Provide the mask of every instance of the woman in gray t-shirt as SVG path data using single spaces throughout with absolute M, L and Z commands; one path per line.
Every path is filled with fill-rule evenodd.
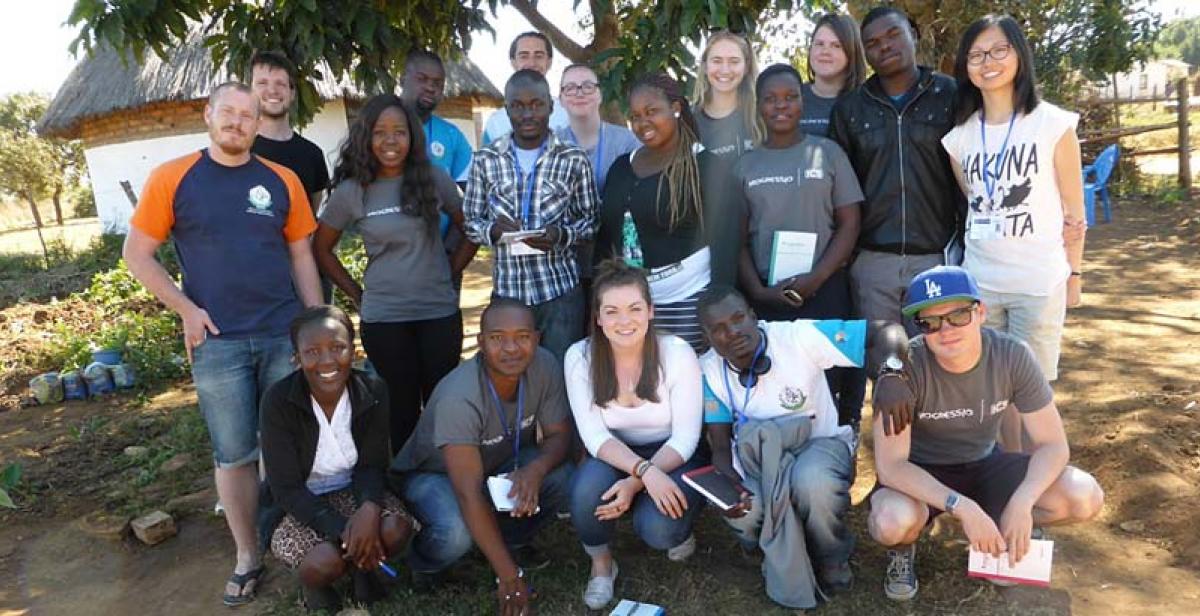
M 864 198 L 856 176 L 845 153 L 832 140 L 804 133 L 799 125 L 802 109 L 799 74 L 790 65 L 776 64 L 762 71 L 757 85 L 758 109 L 767 132 L 762 146 L 743 155 L 734 168 L 745 232 L 740 251 L 739 280 L 758 316 L 766 320 L 823 319 L 847 319 L 853 316 L 847 267 L 860 227 L 860 204 Z M 834 368 L 827 372 L 831 390 L 838 398 L 840 424 L 856 423 L 860 416 L 866 377 L 861 369 Z
M 363 345 L 372 364 L 389 387 L 391 452 L 399 451 L 412 432 L 425 402 L 440 379 L 458 364 L 462 339 L 462 318 L 452 277 L 464 270 L 478 247 L 465 241 L 447 258 L 438 227 L 439 212 L 445 212 L 461 230 L 461 196 L 451 177 L 428 161 L 423 131 L 415 111 L 405 106 L 398 97 L 388 94 L 371 98 L 351 127 L 333 175 L 334 188 L 321 211 L 314 249 L 320 270 L 359 308 Z M 334 251 L 343 232 L 352 227 L 361 235 L 368 259 L 361 286 L 346 269 Z

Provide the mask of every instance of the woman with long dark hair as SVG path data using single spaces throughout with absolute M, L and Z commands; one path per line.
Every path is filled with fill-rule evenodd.
M 386 94 L 370 98 L 355 121 L 342 147 L 333 178 L 334 188 L 321 213 L 313 249 L 322 272 L 360 308 L 363 344 L 371 363 L 388 384 L 391 409 L 391 449 L 398 452 L 412 432 L 422 408 L 438 381 L 458 364 L 461 349 L 462 318 L 452 277 L 464 270 L 477 246 L 464 241 L 448 260 L 438 228 L 439 212 L 446 212 L 461 229 L 461 196 L 451 177 L 428 161 L 422 127 L 416 111 L 405 106 L 397 96 Z M 361 234 L 368 258 L 362 284 L 353 279 L 334 251 L 343 232 L 352 226 Z
M 830 119 L 834 104 L 839 96 L 862 85 L 866 78 L 866 65 L 859 27 L 849 15 L 834 13 L 825 13 L 815 24 L 807 55 L 810 82 L 802 84 L 803 114 L 800 124 L 802 132 L 823 137 L 828 137 Z
M 698 353 L 707 348 L 694 311 L 698 297 L 711 283 L 734 284 L 738 251 L 738 229 L 729 210 L 735 198 L 728 164 L 722 164 L 714 154 L 704 151 L 696 152 L 699 139 L 695 119 L 677 81 L 662 73 L 641 78 L 629 93 L 630 124 L 642 146 L 614 163 L 607 178 L 596 241 L 595 257 L 598 262 L 616 255 L 647 269 L 657 330 L 684 338 Z
M 691 348 L 676 336 L 656 334 L 649 325 L 654 312 L 649 285 L 643 271 L 613 259 L 599 265 L 594 283 L 593 314 L 590 337 L 571 346 L 564 359 L 567 391 L 576 425 L 589 454 L 574 474 L 571 497 L 572 522 L 593 564 L 583 599 L 590 609 L 601 609 L 611 601 L 618 570 L 609 547 L 618 519 L 630 512 L 636 533 L 651 547 L 666 551 L 670 560 L 683 561 L 696 549 L 691 527 L 704 499 L 682 484 L 681 474 L 700 465 L 695 456 L 701 425 L 702 385 L 699 363 Z
M 964 267 L 975 276 L 989 310 L 987 325 L 1020 338 L 1031 346 L 1044 374 L 1051 380 L 1056 378 L 1060 341 L 1066 308 L 1080 303 L 1084 221 L 1079 142 L 1075 132 L 1079 116 L 1038 98 L 1032 50 L 1016 20 L 1007 16 L 988 15 L 971 24 L 963 34 L 955 64 L 958 93 L 955 128 L 942 139 L 968 203 Z

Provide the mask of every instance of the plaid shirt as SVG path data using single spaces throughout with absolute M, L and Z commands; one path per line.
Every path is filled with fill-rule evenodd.
M 595 230 L 598 199 L 592 167 L 585 151 L 550 134 L 533 170 L 533 188 L 527 220 L 522 220 L 522 196 L 527 188 L 524 178 L 517 171 L 515 147 L 511 135 L 500 139 L 479 150 L 473 157 L 463 204 L 466 234 L 472 242 L 494 248 L 493 291 L 495 295 L 517 299 L 529 305 L 537 305 L 555 299 L 577 286 L 579 278 L 575 247 L 578 242 L 591 239 Z M 556 224 L 562 231 L 561 239 L 551 251 L 537 255 L 513 256 L 509 244 L 492 245 L 490 232 L 497 213 L 520 223 L 523 230 L 533 230 Z

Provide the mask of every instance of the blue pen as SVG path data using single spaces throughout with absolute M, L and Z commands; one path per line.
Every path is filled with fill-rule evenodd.
M 385 562 L 381 562 L 378 567 L 391 578 L 396 578 L 398 575 L 396 571 Z

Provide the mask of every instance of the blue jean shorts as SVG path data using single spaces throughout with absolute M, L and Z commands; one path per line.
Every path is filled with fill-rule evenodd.
M 291 342 L 286 334 L 281 336 L 230 340 L 211 337 L 193 350 L 192 374 L 199 400 L 199 406 L 210 434 L 215 462 L 219 468 L 234 468 L 257 462 L 259 455 L 259 400 L 269 386 L 293 371 Z

